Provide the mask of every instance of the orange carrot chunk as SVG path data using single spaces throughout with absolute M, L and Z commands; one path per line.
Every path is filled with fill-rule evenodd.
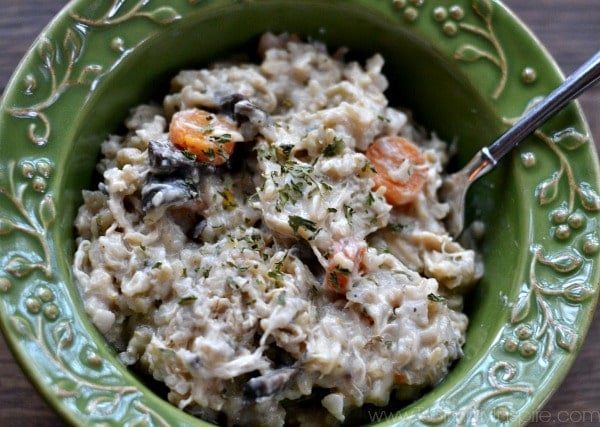
M 373 165 L 377 173 L 373 178 L 375 182 L 374 187 L 376 189 L 383 186 L 386 190 L 385 195 L 387 202 L 396 207 L 403 206 L 414 202 L 425 185 L 426 179 L 426 160 L 418 147 L 405 138 L 397 136 L 385 136 L 377 139 L 370 145 L 365 154 Z
M 235 123 L 228 118 L 199 109 L 181 110 L 174 114 L 171 121 L 169 131 L 171 141 L 176 147 L 194 154 L 198 161 L 218 165 L 225 163 L 234 150 L 236 142 L 243 141 L 243 137 L 239 132 Z
M 331 291 L 342 295 L 346 293 L 350 286 L 354 276 L 358 275 L 360 271 L 363 267 L 363 263 L 366 252 L 366 242 L 349 238 L 335 243 L 333 250 L 328 260 L 325 277 L 325 288 Z

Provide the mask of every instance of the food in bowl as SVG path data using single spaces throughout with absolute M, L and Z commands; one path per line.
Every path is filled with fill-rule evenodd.
M 455 360 L 461 357 L 468 319 L 462 311 L 464 295 L 482 275 L 482 265 L 475 251 L 452 240 L 443 223 L 449 208 L 436 197 L 448 155 L 448 145 L 415 125 L 408 114 L 388 105 L 382 57 L 376 54 L 365 62 L 345 61 L 343 49 L 330 54 L 323 44 L 302 42 L 294 36 L 265 34 L 258 45 L 262 63 L 221 62 L 197 71 L 181 71 L 172 81 L 172 90 L 161 105 L 146 104 L 135 107 L 126 121 L 127 132 L 104 141 L 98 168 L 102 178 L 97 191 L 86 191 L 76 221 L 78 236 L 73 270 L 87 313 L 127 365 L 136 365 L 169 387 L 168 399 L 174 404 L 209 421 L 233 425 L 323 424 L 344 422 L 353 409 L 368 404 L 387 405 L 392 397 L 407 399 L 442 380 Z M 307 405 L 307 398 L 317 403 L 321 410 L 298 411 L 293 408 Z

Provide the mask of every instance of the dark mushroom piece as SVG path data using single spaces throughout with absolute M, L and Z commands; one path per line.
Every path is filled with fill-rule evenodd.
M 287 388 L 300 372 L 300 368 L 296 367 L 285 367 L 273 371 L 267 374 L 252 378 L 245 384 L 243 391 L 244 399 L 251 401 L 266 397 L 272 396 Z

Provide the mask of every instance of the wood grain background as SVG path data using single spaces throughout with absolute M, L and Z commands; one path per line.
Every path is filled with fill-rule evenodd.
M 510 7 L 544 44 L 566 75 L 600 48 L 600 0 L 505 0 L 505 4 Z M 530 425 L 538 427 L 552 425 L 577 426 L 600 425 L 600 319 L 599 308 L 585 343 L 566 380 L 549 399 L 545 406 L 532 417 Z M 57 0 L 27 1 L 0 0 L 0 91 L 2 91 L 14 69 L 37 35 L 66 2 Z M 56 427 L 65 424 L 37 393 L 15 361 L 3 338 L 0 336 L 0 426 L 23 426 Z M 600 146 L 600 85 L 581 96 L 580 101 L 598 148 Z

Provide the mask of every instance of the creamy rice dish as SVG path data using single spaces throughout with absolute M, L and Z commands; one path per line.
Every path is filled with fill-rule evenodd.
M 462 311 L 464 295 L 482 275 L 482 265 L 476 253 L 453 240 L 443 225 L 449 207 L 436 197 L 448 155 L 446 143 L 416 127 L 407 114 L 388 105 L 382 57 L 377 54 L 361 64 L 344 60 L 342 50 L 331 55 L 323 44 L 302 42 L 293 36 L 265 34 L 259 44 L 261 63 L 220 62 L 206 69 L 180 72 L 172 81 L 172 90 L 161 105 L 144 104 L 132 109 L 124 134 L 109 137 L 103 144 L 98 169 L 102 177 L 97 191 L 86 191 L 76 220 L 77 244 L 73 270 L 87 312 L 98 329 L 117 350 L 123 363 L 139 368 L 167 386 L 169 402 L 204 419 L 226 425 L 332 425 L 353 421 L 353 411 L 365 405 L 387 405 L 393 397 L 404 401 L 442 380 L 453 362 L 461 357 L 468 319 Z

